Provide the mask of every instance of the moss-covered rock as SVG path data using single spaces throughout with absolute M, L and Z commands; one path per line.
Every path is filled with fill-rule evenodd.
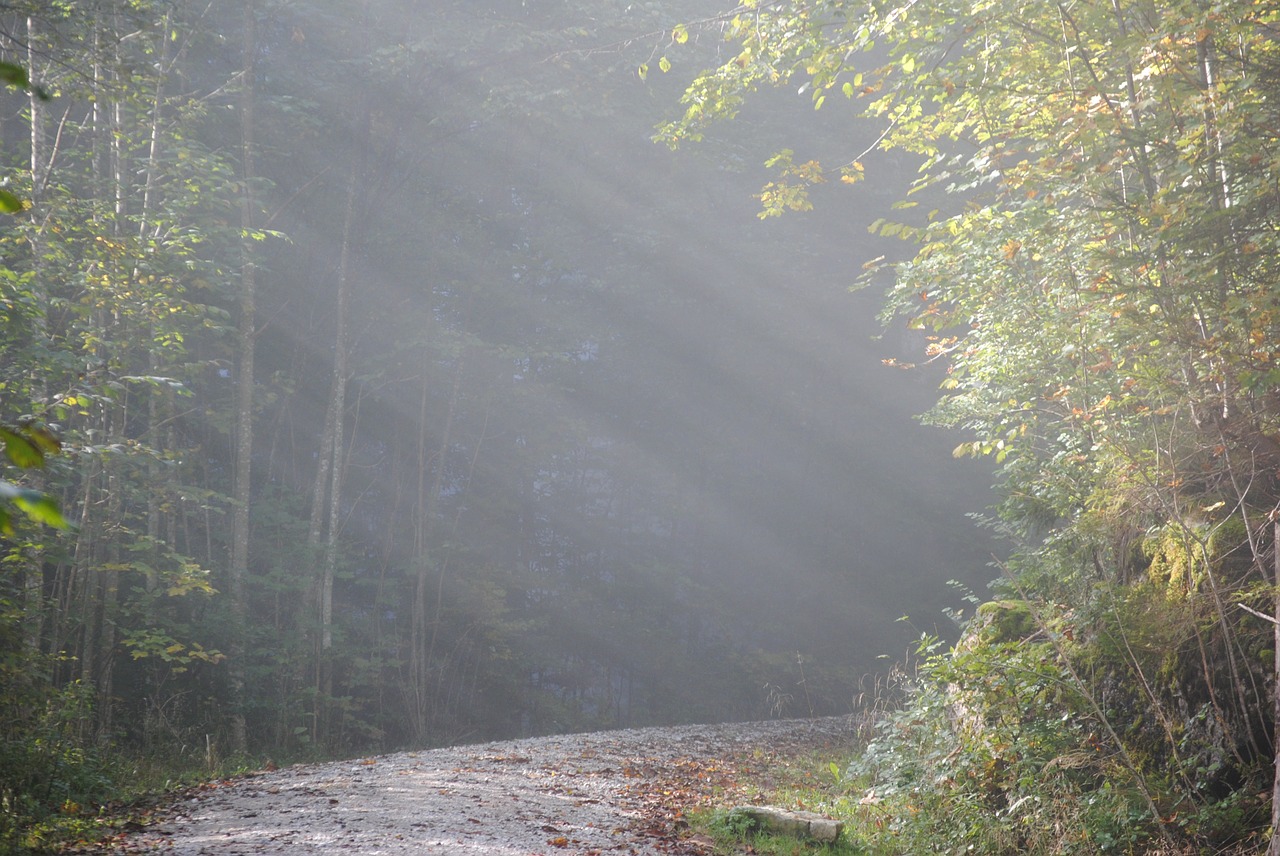
M 1034 635 L 1038 629 L 1035 616 L 1029 604 L 1024 600 L 996 600 L 983 603 L 977 608 L 975 624 L 972 631 L 983 644 L 996 644 L 1022 641 Z

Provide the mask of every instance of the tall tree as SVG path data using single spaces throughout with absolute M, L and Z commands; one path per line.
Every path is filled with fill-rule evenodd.
M 229 665 L 232 714 L 231 746 L 236 752 L 244 752 L 247 747 L 244 712 L 244 623 L 247 617 L 245 578 L 248 574 L 252 493 L 252 471 L 254 424 L 257 271 L 253 248 L 256 227 L 254 187 L 257 181 L 255 151 L 257 9 L 254 0 L 243 0 L 239 115 L 241 132 L 240 172 L 240 207 L 241 253 L 237 339 L 237 382 L 236 386 L 231 550 L 228 573 L 232 613 L 237 622 L 232 643 L 229 647 L 230 661 Z

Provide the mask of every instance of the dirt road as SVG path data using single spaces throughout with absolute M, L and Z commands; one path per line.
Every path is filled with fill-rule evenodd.
M 161 813 L 158 822 L 119 840 L 115 852 L 182 854 L 459 854 L 463 856 L 528 856 L 532 854 L 692 854 L 708 852 L 705 842 L 689 834 L 682 814 L 693 805 L 741 801 L 743 780 L 817 747 L 836 750 L 851 737 L 849 719 L 841 718 L 643 729 L 540 738 L 388 755 L 316 765 L 301 765 L 213 784 L 191 791 Z

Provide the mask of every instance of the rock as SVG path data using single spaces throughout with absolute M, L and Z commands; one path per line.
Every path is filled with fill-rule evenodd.
M 843 822 L 825 818 L 812 812 L 792 811 L 770 806 L 739 806 L 731 810 L 730 816 L 748 818 L 752 827 L 757 830 L 803 838 L 809 838 L 822 842 L 833 842 L 837 840 L 843 828 Z

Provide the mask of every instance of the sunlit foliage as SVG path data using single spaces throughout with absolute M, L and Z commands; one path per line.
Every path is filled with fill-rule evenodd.
M 873 149 L 898 149 L 919 158 L 920 172 L 895 215 L 872 225 L 880 236 L 905 238 L 913 252 L 894 264 L 886 320 L 927 332 L 927 358 L 947 365 L 942 397 L 928 419 L 969 433 L 955 454 L 989 456 L 998 463 L 1003 499 L 990 523 L 1013 541 L 1005 591 L 1039 605 L 1037 632 L 1062 644 L 1041 650 L 1052 680 L 1091 701 L 1064 717 L 1063 743 L 1032 766 L 1061 779 L 1080 741 L 1069 730 L 1115 727 L 1104 751 L 1131 755 L 1117 777 L 1100 770 L 1094 788 L 1134 781 L 1149 833 L 1209 841 L 1231 826 L 1189 821 L 1224 807 L 1223 787 L 1266 790 L 1272 753 L 1272 629 L 1258 617 L 1269 610 L 1275 549 L 1272 526 L 1280 499 L 1280 362 L 1276 277 L 1279 50 L 1280 12 L 1268 3 L 1102 2 L 1031 4 L 996 0 L 970 3 L 745 2 L 727 18 L 732 58 L 688 88 L 683 117 L 662 127 L 658 137 L 673 144 L 700 137 L 709 121 L 734 116 L 756 87 L 786 84 L 810 95 L 818 109 L 853 109 L 878 121 L 878 136 L 852 146 L 844 177 L 856 184 Z M 1028 844 L 1014 821 L 1038 799 L 1060 799 L 1043 787 L 1023 794 L 1016 778 L 989 784 L 1013 826 L 981 832 L 984 853 Z M 1005 672 L 992 661 L 977 671 L 988 686 L 980 700 L 957 682 L 954 703 L 986 705 L 996 717 L 1027 701 L 1026 689 L 990 682 Z M 949 704 L 940 685 L 972 669 L 976 650 L 933 661 L 914 705 Z M 975 764 L 980 741 L 1010 739 L 993 726 L 943 741 Z M 787 156 L 780 180 L 789 183 L 788 209 L 823 175 L 818 166 L 797 174 Z M 1205 752 L 1220 760 L 1165 782 L 1160 770 Z M 1098 850 L 1139 848 L 1136 839 L 1103 841 L 1097 824 L 1077 818 Z M 1147 645 L 1177 626 L 1169 659 L 1152 663 Z M 984 775 L 1009 775 L 1034 756 L 1011 741 L 1013 757 Z M 953 815 L 963 803 L 929 787 L 944 802 L 920 816 Z M 1236 834 L 1261 825 L 1256 812 L 1238 805 Z M 943 772 L 920 769 L 906 779 L 934 783 Z M 763 193 L 766 214 L 779 204 L 776 184 Z M 1221 732 L 1196 732 L 1203 715 Z

